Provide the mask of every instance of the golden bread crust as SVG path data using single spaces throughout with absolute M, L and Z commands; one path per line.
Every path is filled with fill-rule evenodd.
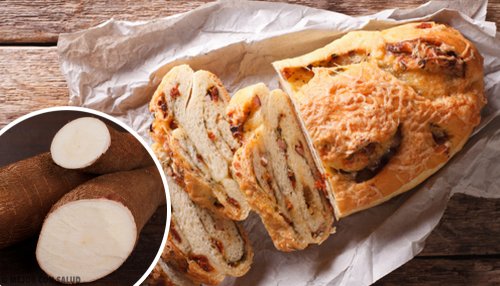
M 146 285 L 151 286 L 176 286 L 170 278 L 162 270 L 159 264 L 156 264 L 154 268 L 150 274 L 149 275 L 145 282 Z
M 325 47 L 303 56 L 272 63 L 279 73 L 283 87 L 290 93 L 326 170 L 334 191 L 336 215 L 340 218 L 378 204 L 417 185 L 444 165 L 454 154 L 460 150 L 480 120 L 480 112 L 486 101 L 483 88 L 482 58 L 474 46 L 457 31 L 447 26 L 431 22 L 407 24 L 382 31 L 366 31 L 352 32 Z

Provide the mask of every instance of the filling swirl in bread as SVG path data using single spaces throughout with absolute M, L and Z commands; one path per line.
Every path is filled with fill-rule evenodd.
M 200 284 L 192 281 L 185 275 L 179 271 L 174 268 L 170 263 L 160 258 L 160 259 L 155 267 L 148 277 L 146 281 L 145 285 L 156 286 L 195 286 Z
M 167 154 L 159 144 L 154 144 L 153 149 L 161 162 L 167 175 L 172 208 L 171 224 L 166 249 L 162 256 L 163 260 L 195 282 L 213 285 L 220 283 L 225 276 L 241 276 L 249 270 L 253 257 L 253 253 L 242 228 L 232 221 L 214 214 L 208 210 L 200 207 L 193 202 L 179 184 L 169 175 L 175 172 L 171 167 L 171 161 Z
M 271 92 L 261 83 L 238 91 L 233 97 L 228 107 L 228 112 L 232 126 L 238 127 L 239 132 L 243 132 L 242 147 L 236 152 L 233 165 L 236 175 L 250 205 L 261 217 L 276 247 L 281 250 L 286 251 L 302 249 L 313 243 L 320 243 L 326 239 L 333 230 L 333 214 L 328 195 L 328 191 L 320 171 L 317 166 L 288 96 L 281 91 L 277 90 Z
M 188 65 L 182 65 L 173 68 L 163 79 L 150 104 L 150 109 L 155 115 L 151 130 L 154 138 L 172 153 L 174 164 L 180 171 L 186 184 L 186 190 L 194 201 L 213 211 L 232 219 L 239 220 L 246 218 L 249 208 L 230 169 L 233 154 L 239 146 L 238 141 L 233 138 L 225 113 L 225 109 L 229 99 L 229 95 L 220 81 L 216 76 L 206 71 L 193 71 Z

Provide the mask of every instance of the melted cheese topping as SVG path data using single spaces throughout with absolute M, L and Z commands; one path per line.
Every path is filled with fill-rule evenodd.
M 292 92 L 292 96 L 301 114 L 312 141 L 318 152 L 334 190 L 337 216 L 342 217 L 380 203 L 415 186 L 444 165 L 463 145 L 474 128 L 480 122 L 480 111 L 486 102 L 483 89 L 482 58 L 474 47 L 454 29 L 434 23 L 412 23 L 387 30 L 361 33 L 353 32 L 353 36 L 346 36 L 319 50 L 295 59 L 288 59 L 274 64 L 279 70 L 286 88 Z M 368 38 L 379 39 L 370 46 L 365 40 L 362 45 L 365 50 L 370 51 L 364 62 L 343 63 L 343 66 L 321 66 L 310 69 L 311 65 L 342 51 L 359 49 L 359 43 L 351 45 L 343 39 L 367 37 L 367 33 L 371 34 Z M 378 163 L 397 132 L 399 127 L 401 131 L 401 142 L 384 167 L 378 170 L 375 176 L 358 183 L 345 172 L 356 172 Z M 298 70 L 311 69 L 301 80 L 297 79 L 302 74 Z
M 304 118 L 306 126 L 323 162 L 333 186 L 337 207 L 341 214 L 355 210 L 392 196 L 398 192 L 402 186 L 418 177 L 427 170 L 436 168 L 446 162 L 461 146 L 475 124 L 479 122 L 479 113 L 480 107 L 474 97 L 466 94 L 458 95 L 452 99 L 448 98 L 441 98 L 434 101 L 418 95 L 415 91 L 391 75 L 368 63 L 347 66 L 345 72 L 332 73 L 330 69 L 318 69 L 314 78 L 302 90 L 297 96 L 299 100 L 299 108 Z M 339 170 L 349 170 L 345 162 L 349 162 L 347 158 L 370 142 L 384 143 L 390 140 L 400 125 L 402 132 L 402 141 L 397 152 L 376 176 L 358 184 Z M 443 144 L 438 144 L 433 137 L 431 131 L 431 124 L 439 126 L 451 137 Z
M 303 115 L 307 128 L 314 142 L 315 146 L 327 167 L 346 171 L 359 170 L 364 168 L 370 163 L 366 160 L 358 160 L 352 155 L 372 143 L 381 143 L 389 141 L 397 131 L 401 121 L 405 117 L 414 95 L 411 89 L 397 82 L 397 80 L 368 63 L 349 66 L 345 72 L 337 72 L 331 69 L 321 68 L 315 70 L 316 75 L 303 89 L 298 95 L 300 110 Z

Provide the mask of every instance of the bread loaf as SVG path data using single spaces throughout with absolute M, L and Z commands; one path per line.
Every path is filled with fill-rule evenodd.
M 228 107 L 228 114 L 233 130 L 239 130 L 243 144 L 236 153 L 233 163 L 236 177 L 252 209 L 259 214 L 276 247 L 280 250 L 287 251 L 303 249 L 310 244 L 318 244 L 324 241 L 333 230 L 334 215 L 329 196 L 331 192 L 316 164 L 297 117 L 288 96 L 280 90 L 269 91 L 264 84 L 258 84 L 238 91 L 233 97 Z
M 474 46 L 457 31 L 445 25 L 431 22 L 407 24 L 382 31 L 358 31 L 350 33 L 322 48 L 302 56 L 272 63 L 279 74 L 283 88 L 290 94 L 315 148 L 318 152 L 333 188 L 336 214 L 339 218 L 381 203 L 419 184 L 439 169 L 464 145 L 474 128 L 480 121 L 480 111 L 486 102 L 483 89 L 482 58 Z
M 206 71 L 201 70 L 194 72 L 188 65 L 181 65 L 174 68 L 166 74 L 150 102 L 150 109 L 155 117 L 151 129 L 154 140 L 162 145 L 171 154 L 177 173 L 185 183 L 185 189 L 194 201 L 214 212 L 235 220 L 243 220 L 248 216 L 249 208 L 237 183 L 234 179 L 230 167 L 234 153 L 239 147 L 238 141 L 233 138 L 225 113 L 226 106 L 229 101 L 229 95 L 220 81 L 216 76 Z

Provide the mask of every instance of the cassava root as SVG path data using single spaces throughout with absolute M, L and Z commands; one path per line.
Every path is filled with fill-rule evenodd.
M 66 124 L 57 132 L 52 141 L 50 150 L 55 163 L 62 167 L 69 169 L 79 169 L 85 172 L 97 174 L 105 174 L 120 171 L 126 171 L 147 166 L 153 164 L 151 157 L 144 147 L 132 134 L 125 132 L 120 132 L 111 127 L 100 120 L 92 117 L 83 117 L 74 120 Z
M 4 167 L 0 168 L 0 249 L 11 245 L 36 234 L 41 229 L 44 218 L 51 208 L 53 204 L 65 194 L 80 184 L 91 178 L 90 176 L 73 170 L 68 170 L 56 165 L 52 160 L 50 153 L 42 153 L 42 154 L 10 164 Z
M 79 282 L 90 282 L 106 276 L 117 269 L 130 255 L 137 241 L 141 230 L 160 204 L 165 203 L 165 192 L 159 172 L 155 166 L 147 168 L 103 175 L 84 183 L 62 197 L 52 208 L 48 214 L 41 230 L 36 251 L 37 260 L 41 268 L 51 277 L 79 277 Z

